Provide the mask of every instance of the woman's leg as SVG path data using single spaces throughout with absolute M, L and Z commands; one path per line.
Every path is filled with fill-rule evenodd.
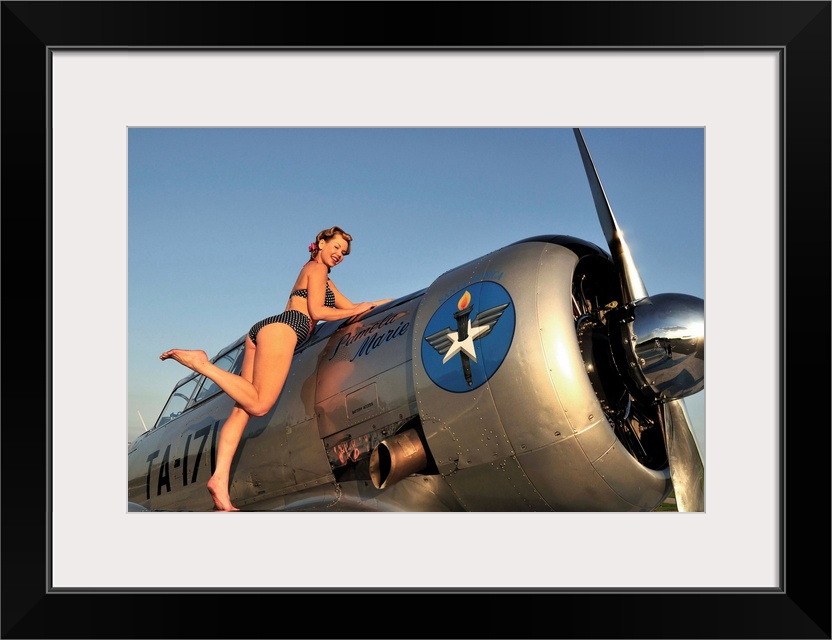
M 262 416 L 272 408 L 283 386 L 297 341 L 297 335 L 291 327 L 282 323 L 273 323 L 262 328 L 257 337 L 258 342 L 254 355 L 255 360 L 252 378 L 248 380 L 243 376 L 229 372 L 211 363 L 204 351 L 176 349 L 168 350 L 159 357 L 163 360 L 173 359 L 196 372 L 204 375 L 213 381 L 247 413 L 251 416 Z M 285 361 L 285 366 L 257 366 L 260 361 L 270 362 Z M 250 344 L 250 338 L 246 337 L 246 344 Z
M 230 467 L 239 442 L 250 417 L 239 405 L 235 404 L 229 417 L 223 425 L 219 435 L 216 465 L 215 469 L 207 484 L 208 490 L 215 504 L 216 509 L 222 511 L 239 511 L 231 502 L 229 493 Z M 250 383 L 253 377 L 254 359 L 257 346 L 246 336 L 244 353 L 240 376 Z
M 231 463 L 244 430 L 250 416 L 243 409 L 236 405 L 220 431 L 217 453 L 216 467 L 214 472 L 207 484 L 207 488 L 215 504 L 216 509 L 222 511 L 235 511 L 240 510 L 231 503 L 229 492 L 230 471 Z
M 259 333 L 257 346 L 247 337 L 240 378 L 263 390 L 264 397 L 273 397 L 269 408 L 274 405 L 283 387 L 290 367 L 296 339 L 294 331 L 285 325 L 276 324 L 263 328 Z M 216 469 L 206 485 L 218 511 L 239 511 L 231 502 L 229 492 L 230 470 L 232 461 L 250 415 L 237 403 L 220 431 L 217 454 Z M 279 329 L 275 331 L 265 331 L 271 326 L 282 327 L 289 330 L 291 337 Z

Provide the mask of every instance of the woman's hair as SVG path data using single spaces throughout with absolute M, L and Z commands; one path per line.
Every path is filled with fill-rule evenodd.
M 343 255 L 349 255 L 351 248 L 352 236 L 346 232 L 341 228 L 337 226 L 333 226 L 318 233 L 314 242 L 310 244 L 309 248 L 310 254 L 310 260 L 314 260 L 318 253 L 319 249 L 318 245 L 321 239 L 329 242 L 331 238 L 337 234 L 340 234 L 347 243 L 347 247 L 345 251 L 343 251 Z

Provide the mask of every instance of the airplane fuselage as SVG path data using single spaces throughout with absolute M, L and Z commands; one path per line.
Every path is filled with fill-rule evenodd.
M 651 511 L 661 504 L 672 489 L 655 406 L 634 406 L 608 342 L 617 338 L 606 316 L 620 301 L 620 284 L 609 255 L 595 245 L 567 236 L 542 236 L 517 242 L 440 275 L 429 287 L 346 322 L 321 323 L 295 353 L 288 379 L 277 403 L 267 415 L 250 419 L 232 466 L 231 499 L 242 510 L 507 511 Z M 199 392 L 205 381 L 194 373 L 179 383 L 182 410 L 164 411 L 156 426 L 133 442 L 128 453 L 128 501 L 138 508 L 157 510 L 209 510 L 214 506 L 205 486 L 215 463 L 217 436 L 234 403 L 219 390 Z M 243 336 L 217 355 L 239 371 Z

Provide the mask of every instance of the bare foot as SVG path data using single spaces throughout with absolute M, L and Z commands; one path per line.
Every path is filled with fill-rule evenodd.
M 198 367 L 209 362 L 207 355 L 204 351 L 196 350 L 173 349 L 165 352 L 160 355 L 160 360 L 173 359 L 183 365 L 193 370 L 198 372 Z
M 231 502 L 227 489 L 223 488 L 227 485 L 227 482 L 217 482 L 212 475 L 207 484 L 208 490 L 215 504 L 215 509 L 219 511 L 240 511 Z

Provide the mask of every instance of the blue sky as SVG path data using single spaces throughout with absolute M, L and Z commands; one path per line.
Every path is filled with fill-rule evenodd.
M 426 287 L 446 270 L 527 237 L 553 233 L 577 236 L 607 249 L 571 128 L 131 128 L 128 135 L 128 442 L 154 424 L 174 384 L 189 372 L 173 361 L 161 362 L 157 355 L 170 348 L 201 348 L 212 356 L 262 318 L 282 311 L 299 269 L 308 258 L 307 247 L 320 229 L 338 224 L 354 236 L 352 254 L 331 273 L 335 284 L 353 302 L 405 295 Z M 648 292 L 684 293 L 704 298 L 704 130 L 700 128 L 584 128 L 584 138 Z M 704 454 L 704 395 L 703 391 L 685 402 Z

